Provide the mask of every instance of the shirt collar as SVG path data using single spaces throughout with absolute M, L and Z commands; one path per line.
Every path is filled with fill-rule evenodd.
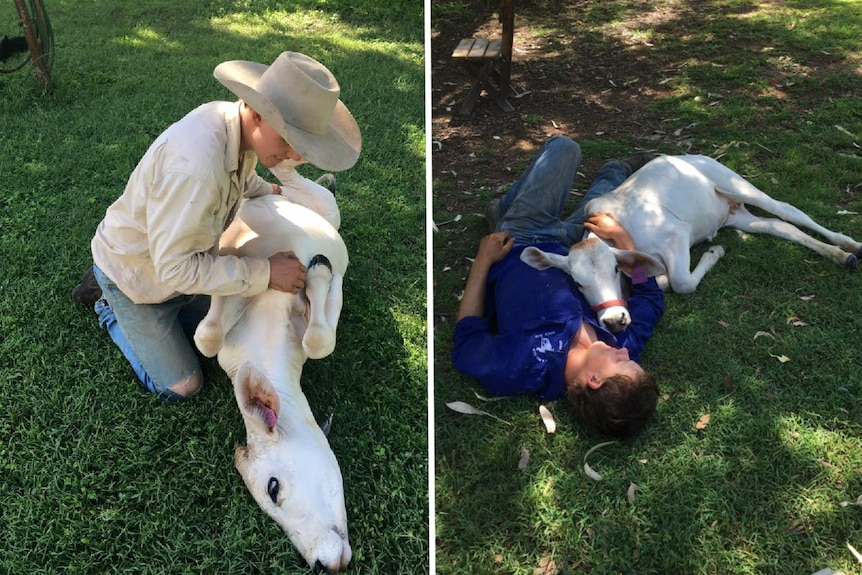
M 240 150 L 242 134 L 241 133 L 241 118 L 240 113 L 242 102 L 238 100 L 225 114 L 225 120 L 228 139 L 225 160 L 225 170 L 229 173 L 235 173 L 239 170 Z M 243 164 L 244 172 L 248 173 L 249 170 L 248 165 L 252 170 L 256 166 L 257 158 L 255 154 L 250 151 L 243 152 Z

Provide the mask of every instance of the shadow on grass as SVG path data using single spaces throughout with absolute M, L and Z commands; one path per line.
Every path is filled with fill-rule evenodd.
M 692 116 L 688 121 L 717 122 L 716 111 L 704 97 L 703 105 L 695 105 L 690 99 L 710 94 L 718 77 L 728 93 L 743 94 L 762 105 L 790 105 L 801 111 L 811 105 L 810 88 L 817 87 L 819 99 L 824 90 L 837 96 L 847 91 L 846 75 L 861 75 L 850 59 L 856 50 L 856 31 L 862 27 L 862 16 L 853 6 L 843 2 L 796 2 L 766 13 L 756 3 L 698 2 L 597 3 L 584 0 L 560 3 L 540 1 L 516 3 L 515 44 L 512 72 L 512 84 L 534 92 L 533 99 L 541 99 L 547 106 L 572 97 L 604 107 L 608 115 L 632 106 L 616 106 L 620 99 L 637 97 L 643 106 L 663 102 L 668 96 L 667 87 L 682 83 Z M 462 100 L 471 83 L 464 71 L 451 64 L 451 53 L 460 37 L 492 37 L 501 33 L 495 6 L 481 0 L 434 3 L 432 11 L 432 53 L 435 69 L 433 102 Z M 752 55 L 760 52 L 774 55 L 751 67 Z M 621 33 L 620 22 L 627 22 L 627 33 Z M 470 124 L 473 119 L 458 119 Z
M 204 364 L 209 386 L 189 404 L 166 407 L 139 390 L 127 365 L 89 313 L 75 308 L 69 293 L 90 260 L 89 241 L 107 206 L 118 197 L 141 155 L 160 132 L 201 103 L 234 97 L 211 76 L 214 65 L 231 58 L 269 62 L 285 49 L 310 52 L 332 69 L 342 86 L 342 96 L 365 136 L 363 153 L 354 169 L 338 175 L 338 196 L 351 263 L 344 282 L 345 307 L 339 327 L 339 345 L 331 358 L 306 364 L 303 384 L 317 419 L 335 413 L 331 442 L 343 472 L 354 557 L 349 573 L 422 573 L 428 569 L 427 459 L 424 231 L 424 127 L 421 11 L 398 4 L 351 8 L 346 4 L 293 3 L 289 10 L 274 3 L 74 3 L 61 1 L 49 5 L 57 44 L 54 91 L 44 97 L 20 88 L 4 96 L 1 125 L 11 137 L 0 140 L 6 161 L 0 162 L 1 254 L 0 300 L 2 403 L 9 415 L 0 420 L 2 443 L 3 520 L 13 540 L 0 555 L 0 571 L 25 572 L 64 567 L 77 572 L 103 572 L 118 568 L 162 571 L 245 572 L 286 569 L 304 573 L 303 562 L 274 523 L 258 509 L 233 468 L 233 447 L 245 439 L 228 380 L 212 360 Z
M 516 103 L 516 114 L 504 115 L 482 100 L 471 118 L 454 121 L 446 106 L 463 98 L 470 83 L 449 57 L 459 38 L 499 33 L 492 3 L 461 1 L 432 5 L 433 97 L 435 123 L 446 137 L 435 157 L 435 217 L 465 216 L 462 224 L 444 226 L 434 239 L 436 456 L 438 573 L 528 572 L 550 556 L 563 574 L 590 567 L 598 572 L 679 573 L 814 572 L 826 566 L 853 568 L 844 545 L 860 527 L 859 517 L 836 505 L 842 499 L 854 500 L 862 488 L 858 439 L 862 424 L 856 398 L 862 397 L 862 386 L 855 374 L 853 334 L 862 328 L 852 310 L 862 304 L 855 275 L 780 239 L 756 237 L 743 241 L 727 230 L 719 237 L 730 251 L 692 296 L 668 295 L 668 310 L 642 360 L 658 376 L 664 394 L 656 419 L 640 439 L 592 455 L 605 480 L 596 484 L 583 475 L 582 455 L 600 439 L 581 433 L 561 403 L 554 408 L 559 424 L 555 438 L 546 438 L 531 398 L 487 404 L 474 399 L 478 385 L 454 371 L 449 359 L 457 299 L 484 228 L 471 214 L 482 214 L 489 190 L 518 176 L 500 168 L 526 161 L 548 135 L 565 131 L 582 142 L 593 163 L 627 148 L 632 137 L 674 153 L 742 139 L 741 149 L 730 149 L 725 160 L 749 169 L 768 190 L 827 221 L 850 195 L 856 169 L 848 141 L 834 144 L 833 124 L 859 125 L 839 104 L 860 87 L 858 34 L 862 15 L 842 3 L 791 3 L 772 6 L 768 16 L 756 4 L 721 2 L 677 3 L 517 2 L 513 82 L 533 93 Z M 490 419 L 456 414 L 444 406 L 454 400 L 468 401 L 514 424 L 514 428 Z M 457 161 L 482 146 L 494 145 L 492 136 L 501 139 L 496 167 L 480 160 Z M 695 137 L 669 137 L 674 128 L 696 124 Z M 516 469 L 522 447 L 532 453 L 528 468 Z M 707 412 L 712 420 L 701 432 L 693 424 Z M 625 496 L 631 482 L 638 484 L 634 505 Z M 853 234 L 855 217 L 841 223 Z M 752 339 L 760 330 L 776 337 Z M 775 151 L 767 138 L 778 135 Z

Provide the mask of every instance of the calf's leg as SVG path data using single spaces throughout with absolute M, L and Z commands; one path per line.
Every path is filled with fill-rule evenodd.
M 206 357 L 214 357 L 222 347 L 225 335 L 232 329 L 248 302 L 248 298 L 237 296 L 212 296 L 209 310 L 207 314 L 197 327 L 194 336 L 194 342 L 199 351 Z
M 756 217 L 743 207 L 739 207 L 728 219 L 727 225 L 746 232 L 766 234 L 789 240 L 804 246 L 823 256 L 849 268 L 855 269 L 858 263 L 856 255 L 843 250 L 839 247 L 822 242 L 808 235 L 792 224 L 780 219 Z M 845 245 L 852 249 L 852 244 L 845 243 Z
M 760 231 L 755 229 L 745 230 L 754 233 L 764 233 L 788 239 L 806 246 L 823 256 L 850 267 L 855 267 L 855 263 L 851 264 L 846 256 L 824 248 L 825 244 L 817 242 L 793 226 L 801 227 L 812 231 L 823 237 L 828 243 L 838 247 L 846 253 L 862 256 L 862 244 L 850 237 L 830 230 L 818 224 L 803 211 L 788 203 L 776 200 L 728 168 L 711 158 L 699 156 L 691 157 L 687 160 L 715 182 L 717 193 L 732 201 L 757 207 L 793 225 L 788 227 L 775 223 L 762 224 L 751 220 L 752 216 L 740 216 L 741 224 L 757 227 Z M 734 224 L 728 224 L 743 229 Z
M 673 234 L 663 244 L 663 251 L 662 255 L 667 272 L 667 279 L 670 287 L 674 292 L 686 294 L 694 292 L 702 279 L 705 275 L 725 253 L 723 246 L 712 246 L 704 253 L 694 269 L 690 269 L 691 261 L 690 242 L 687 234 Z M 660 280 L 659 285 L 665 287 Z
M 333 277 L 331 265 L 325 256 L 319 255 L 312 259 L 307 271 L 305 290 L 309 308 L 308 313 L 308 325 L 302 339 L 302 346 L 309 358 L 318 359 L 329 355 L 334 349 L 336 341 L 335 328 L 327 323 L 327 302 Z

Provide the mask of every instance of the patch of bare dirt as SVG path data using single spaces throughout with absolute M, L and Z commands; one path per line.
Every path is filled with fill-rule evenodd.
M 649 101 L 669 95 L 667 81 L 686 60 L 682 54 L 675 60 L 656 56 L 642 31 L 677 25 L 687 17 L 668 4 L 650 7 L 646 12 L 630 11 L 619 21 L 620 13 L 596 14 L 603 6 L 594 2 L 564 2 L 562 6 L 516 2 L 512 74 L 512 85 L 524 96 L 510 100 L 516 111 L 505 113 L 486 94 L 480 98 L 471 115 L 463 117 L 457 113 L 473 82 L 467 71 L 452 60 L 451 52 L 463 37 L 494 37 L 500 33 L 496 3 L 469 2 L 456 18 L 450 8 L 435 10 L 442 3 L 432 2 L 432 162 L 435 183 L 434 211 L 482 211 L 482 206 L 469 205 L 473 199 L 461 192 L 483 185 L 492 188 L 511 182 L 548 137 L 562 133 L 576 140 L 636 138 L 638 149 L 648 149 L 661 120 L 648 112 Z M 609 24 L 600 28 L 584 25 L 585 10 L 590 10 L 590 20 L 605 19 Z M 591 173 L 604 158 L 584 159 L 584 173 Z

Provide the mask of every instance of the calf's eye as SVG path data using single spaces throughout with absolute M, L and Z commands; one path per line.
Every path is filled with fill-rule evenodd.
M 268 482 L 267 488 L 267 492 L 273 502 L 277 504 L 277 499 L 279 491 L 279 482 L 277 478 L 271 477 Z

